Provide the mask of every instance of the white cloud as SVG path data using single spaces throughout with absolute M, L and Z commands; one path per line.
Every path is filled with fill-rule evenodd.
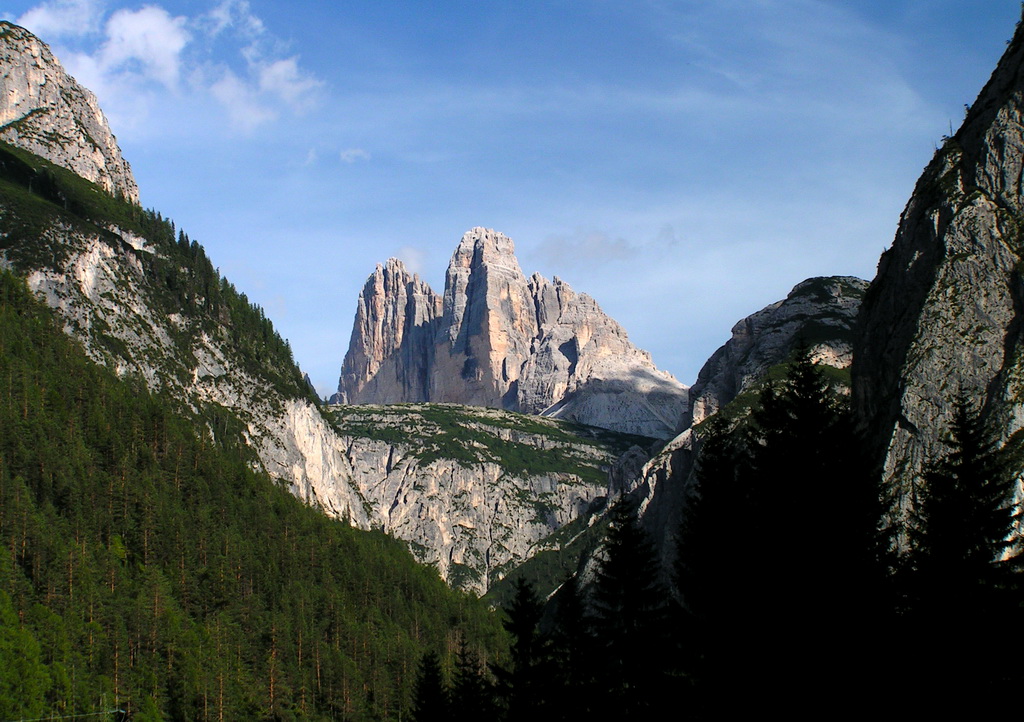
M 372 157 L 369 152 L 361 148 L 349 148 L 340 152 L 340 160 L 345 163 L 351 164 L 361 160 L 368 160 Z
M 256 63 L 256 69 L 258 77 L 259 90 L 276 96 L 298 108 L 310 99 L 311 93 L 317 89 L 322 84 L 311 76 L 306 74 L 299 69 L 296 56 L 267 63 Z
M 631 243 L 620 237 L 613 237 L 601 231 L 578 231 L 572 235 L 550 235 L 532 251 L 547 263 L 556 268 L 577 267 L 594 267 L 621 260 L 633 258 L 643 252 L 642 248 Z
M 275 111 L 264 104 L 259 94 L 250 83 L 245 82 L 231 71 L 227 69 L 221 78 L 211 86 L 210 90 L 214 97 L 225 107 L 234 126 L 245 132 L 250 132 L 258 126 L 276 119 L 277 115 Z
M 261 19 L 252 12 L 248 0 L 224 0 L 207 13 L 198 17 L 196 23 L 208 36 L 215 37 L 227 29 L 231 29 L 244 37 L 255 38 L 265 33 L 265 27 Z
M 47 42 L 66 37 L 75 37 L 97 32 L 100 28 L 104 3 L 100 0 L 51 0 L 29 10 L 16 19 L 15 23 L 26 28 Z
M 175 88 L 179 77 L 182 51 L 190 41 L 190 35 L 185 29 L 186 19 L 182 17 L 172 17 L 165 9 L 155 6 L 146 6 L 137 11 L 119 10 L 112 15 L 105 26 L 107 39 L 99 53 L 99 65 L 110 73 L 137 68 L 144 77 L 154 80 L 170 88 Z
M 107 14 L 106 0 L 47 0 L 21 15 L 17 21 L 48 40 L 63 37 L 73 41 L 70 48 L 55 47 L 55 52 L 75 78 L 98 95 L 107 113 L 122 127 L 139 128 L 150 121 L 150 109 L 168 101 L 166 90 L 180 96 L 183 90 L 200 95 L 187 104 L 193 113 L 201 112 L 203 96 L 216 102 L 227 114 L 232 128 L 248 133 L 287 114 L 301 113 L 313 105 L 322 82 L 302 67 L 297 56 L 288 56 L 284 44 L 272 36 L 246 0 L 220 0 L 208 11 L 191 17 L 175 16 L 159 4 L 147 4 L 135 10 L 123 8 Z M 183 67 L 192 68 L 183 84 Z

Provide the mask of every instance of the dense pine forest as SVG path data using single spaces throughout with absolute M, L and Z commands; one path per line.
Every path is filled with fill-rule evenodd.
M 462 645 L 485 660 L 502 649 L 501 628 L 475 600 L 448 589 L 432 570 L 417 565 L 399 542 L 331 521 L 252 468 L 252 457 L 225 413 L 200 420 L 214 435 L 172 410 L 168 402 L 92 363 L 56 326 L 52 312 L 33 298 L 22 281 L 5 272 L 0 279 L 0 570 L 0 719 L 124 710 L 133 719 L 180 719 L 399 718 L 409 706 L 418 661 L 427 648 L 446 655 Z

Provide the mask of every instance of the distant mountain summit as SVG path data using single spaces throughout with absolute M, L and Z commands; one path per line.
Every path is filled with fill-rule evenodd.
M 687 387 L 653 365 L 648 353 L 634 346 L 621 326 L 605 314 L 591 296 L 577 293 L 556 276 L 551 282 L 537 273 L 528 278 L 521 271 L 511 238 L 490 229 L 474 228 L 464 235 L 450 261 L 442 297 L 395 259 L 377 267 L 360 294 L 349 350 L 343 362 L 339 388 L 331 402 L 385 404 L 407 402 L 438 402 L 468 404 L 557 417 L 623 432 L 662 438 L 672 437 L 687 410 Z
M 0 139 L 59 165 L 96 184 L 111 194 L 138 205 L 138 189 L 129 164 L 123 159 L 120 149 L 94 94 L 80 85 L 69 75 L 47 46 L 26 29 L 0 20 L 0 114 Z

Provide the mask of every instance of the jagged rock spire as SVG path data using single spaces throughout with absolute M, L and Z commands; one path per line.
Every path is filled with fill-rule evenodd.
M 686 410 L 686 387 L 654 366 L 648 354 L 632 345 L 623 329 L 603 312 L 591 297 L 576 293 L 558 277 L 551 282 L 536 273 L 527 280 L 518 263 L 511 238 L 490 229 L 474 228 L 463 236 L 450 261 L 440 312 L 409 305 L 408 280 L 388 282 L 387 271 L 378 267 L 361 294 L 352 338 L 335 400 L 358 403 L 445 402 L 495 407 L 530 413 L 544 413 L 622 431 L 660 437 L 672 436 Z M 415 292 L 434 310 L 437 298 L 424 284 Z

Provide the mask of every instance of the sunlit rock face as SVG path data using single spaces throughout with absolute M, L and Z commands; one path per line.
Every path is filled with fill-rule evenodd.
M 592 297 L 577 293 L 557 276 L 552 282 L 536 273 L 527 279 L 516 260 L 512 239 L 491 229 L 475 228 L 464 234 L 448 266 L 444 294 L 439 297 L 394 259 L 376 269 L 360 295 L 350 346 L 343 365 L 336 402 L 381 404 L 424 401 L 458 403 L 549 415 L 624 432 L 666 439 L 674 434 L 687 410 L 687 387 L 656 368 L 647 353 L 632 345 L 622 327 L 604 313 Z
M 691 421 L 694 426 L 715 413 L 741 393 L 752 388 L 763 379 L 771 367 L 786 360 L 797 345 L 802 344 L 807 347 L 814 362 L 840 369 L 848 368 L 852 361 L 857 314 L 868 285 L 866 281 L 852 277 L 824 277 L 808 279 L 796 285 L 787 297 L 741 320 L 734 325 L 729 341 L 717 350 L 703 366 L 691 391 Z
M 110 193 L 138 204 L 138 189 L 129 165 L 122 157 L 120 149 L 94 94 L 81 86 L 68 74 L 46 45 L 25 29 L 6 22 L 0 22 L 0 139 L 38 155 L 98 185 Z
M 924 461 L 941 455 L 955 397 L 962 394 L 983 407 L 985 415 L 1008 439 L 1024 425 L 1024 340 L 1021 336 L 1024 302 L 1021 262 L 1024 251 L 1024 197 L 1021 192 L 1024 167 L 1024 39 L 1019 28 L 992 76 L 969 111 L 961 128 L 944 142 L 922 174 L 905 209 L 892 247 L 884 253 L 862 308 L 863 333 L 855 350 L 853 370 L 854 402 L 864 428 L 869 431 L 878 463 L 897 488 L 908 489 L 920 475 Z

